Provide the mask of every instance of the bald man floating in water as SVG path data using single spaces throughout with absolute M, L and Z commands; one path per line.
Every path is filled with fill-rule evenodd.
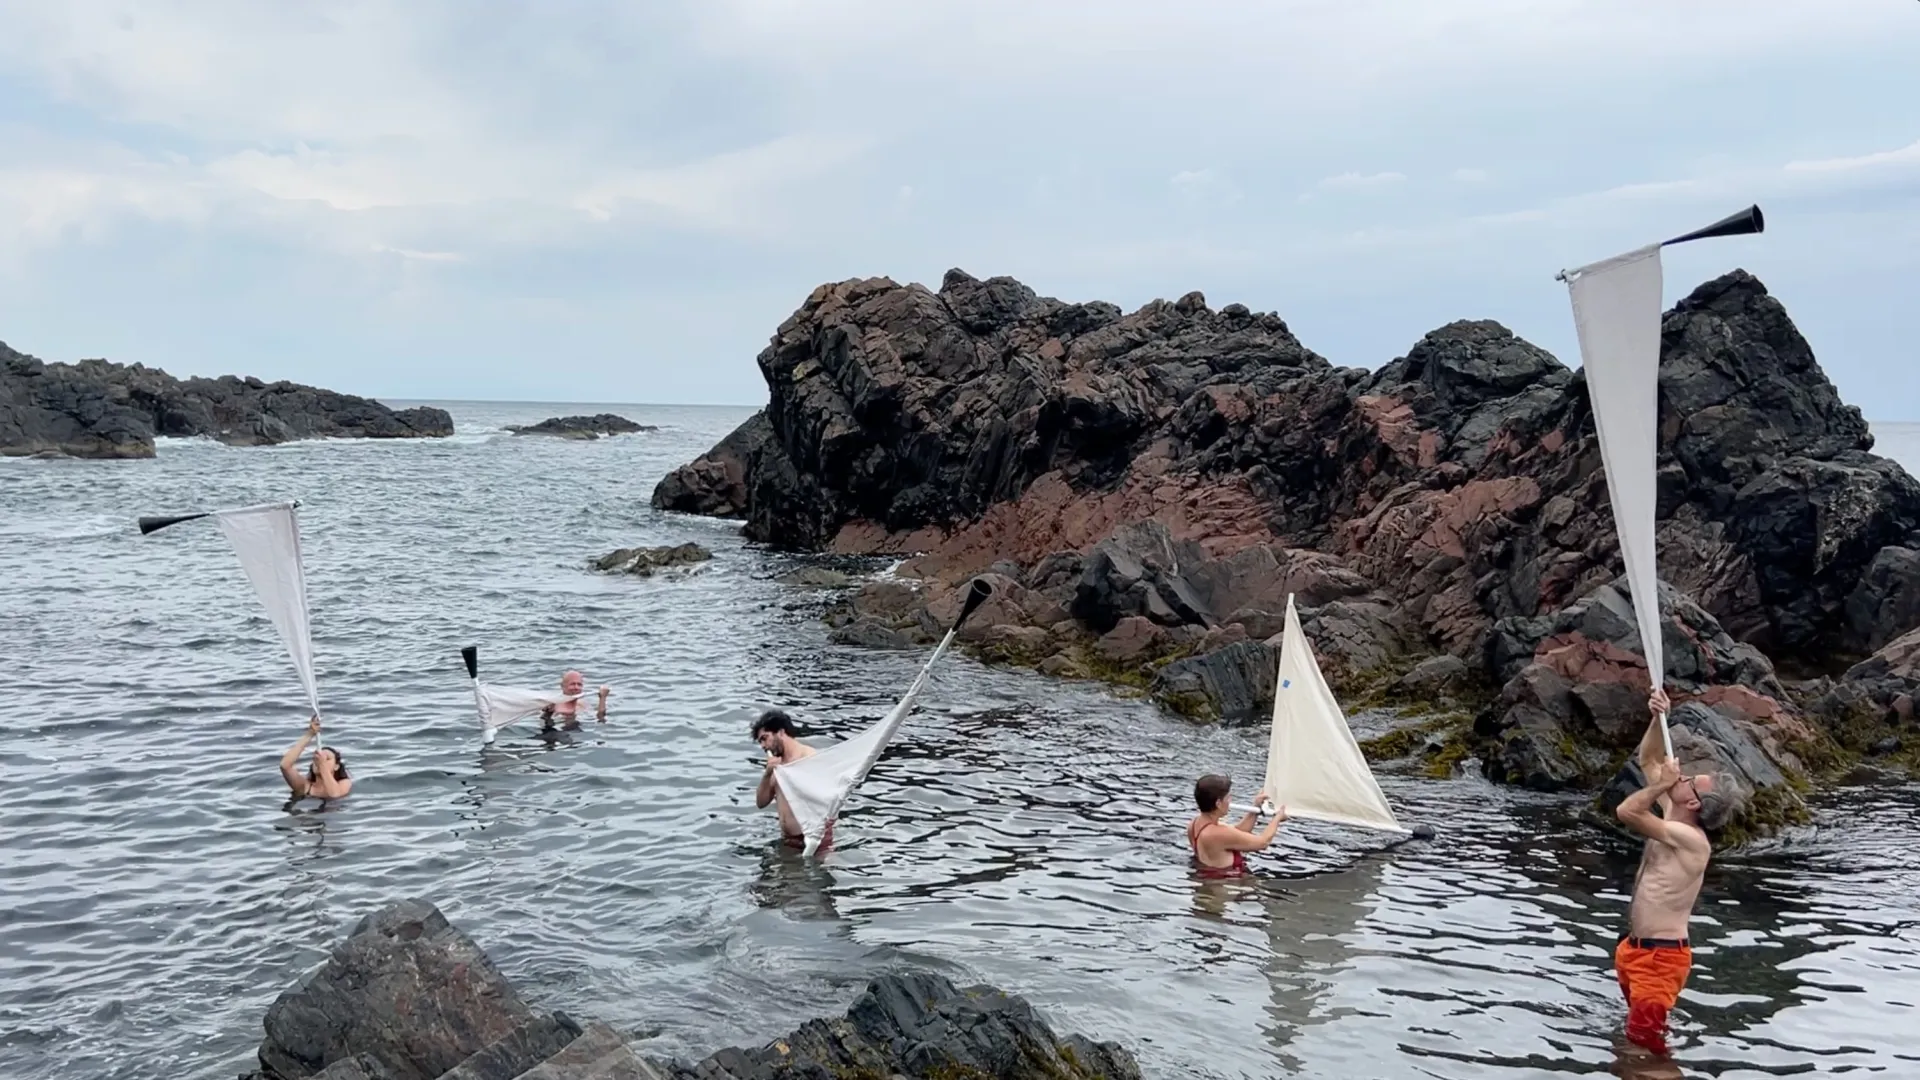
M 1648 700 L 1652 718 L 1638 755 L 1647 784 L 1624 800 L 1615 811 L 1619 821 L 1647 838 L 1636 879 L 1629 914 L 1630 930 L 1615 951 L 1616 976 L 1630 1009 L 1624 1030 L 1629 1041 L 1665 1058 L 1668 1017 L 1691 971 L 1690 918 L 1712 852 L 1706 829 L 1723 826 L 1729 805 L 1710 774 L 1684 775 L 1675 759 L 1663 753 L 1659 717 L 1668 711 L 1669 701 L 1663 690 L 1655 687 Z
M 542 734 L 560 730 L 578 730 L 578 700 L 571 700 L 548 706 L 542 710 Z M 569 670 L 563 676 L 560 683 L 562 693 L 570 696 L 585 693 L 585 678 L 578 670 Z M 611 689 L 604 685 L 598 688 L 598 697 L 596 709 L 596 722 L 604 722 L 606 718 L 606 703 Z

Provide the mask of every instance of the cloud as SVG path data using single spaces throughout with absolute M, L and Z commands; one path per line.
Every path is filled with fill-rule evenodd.
M 1375 189 L 1403 183 L 1407 179 L 1404 174 L 1390 171 L 1366 174 L 1351 171 L 1321 179 L 1317 185 L 1323 190 L 1358 190 Z
M 1130 303 L 1194 289 L 1257 306 L 1312 309 L 1321 348 L 1368 362 L 1441 301 L 1512 292 L 1487 267 L 1547 267 L 1762 202 L 1774 227 L 1763 248 L 1805 275 L 1855 273 L 1835 235 L 1900 234 L 1920 152 L 1904 102 L 1920 98 L 1920 21 L 1907 3 L 1820 5 L 1793 0 L 1299 0 L 1253 7 L 1234 0 L 1107 0 L 1101 18 L 1021 0 L 597 0 L 475 8 L 458 0 L 326 0 L 320 3 L 0 1 L 0 329 L 9 342 L 28 334 L 50 355 L 172 349 L 215 372 L 262 364 L 292 323 L 315 326 L 308 379 L 399 379 L 413 356 L 447 355 L 505 387 L 525 354 L 596 356 L 631 356 L 634 340 L 691 364 L 644 361 L 607 368 L 604 377 L 699 398 L 696 380 L 718 380 L 733 401 L 764 394 L 750 356 L 819 281 L 877 274 L 935 282 L 947 266 L 1019 275 L 1044 291 Z M 103 335 L 101 308 L 126 310 L 124 343 Z M 1884 302 L 1854 287 L 1851 311 Z

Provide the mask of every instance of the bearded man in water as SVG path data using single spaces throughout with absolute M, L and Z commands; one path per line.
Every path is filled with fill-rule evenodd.
M 804 847 L 804 834 L 774 777 L 776 767 L 813 755 L 817 751 L 797 740 L 795 724 L 788 714 L 779 709 L 769 709 L 761 714 L 750 729 L 751 736 L 769 755 L 756 791 L 755 807 L 763 809 L 771 803 L 776 803 L 784 843 L 792 847 Z
M 578 714 L 580 702 L 573 700 L 547 706 L 541 711 L 543 734 L 558 729 L 575 730 L 579 728 Z M 560 684 L 562 693 L 569 696 L 583 694 L 585 690 L 584 676 L 576 670 L 569 670 L 563 676 Z M 604 685 L 599 687 L 595 721 L 604 722 L 606 718 L 606 705 L 610 688 Z
M 1648 700 L 1652 718 L 1638 755 L 1647 784 L 1620 803 L 1615 816 L 1647 839 L 1635 882 L 1629 916 L 1630 931 L 1615 950 L 1616 975 L 1629 1008 L 1624 1032 L 1630 1041 L 1663 1057 L 1667 1056 L 1667 1020 L 1689 975 L 1691 960 L 1689 921 L 1712 852 L 1706 829 L 1723 825 L 1729 805 L 1709 774 L 1683 775 L 1676 760 L 1663 754 L 1659 718 L 1668 711 L 1669 701 L 1663 690 L 1655 687 Z

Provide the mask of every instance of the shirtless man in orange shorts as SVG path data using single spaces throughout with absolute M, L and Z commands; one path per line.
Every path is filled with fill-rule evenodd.
M 1632 1042 L 1663 1057 L 1667 1056 L 1667 1020 L 1688 977 L 1692 960 L 1688 934 L 1690 918 L 1712 850 L 1705 829 L 1723 824 L 1727 805 L 1711 774 L 1683 775 L 1675 759 L 1663 755 L 1659 721 L 1670 705 L 1663 689 L 1655 688 L 1648 699 L 1653 717 L 1638 753 L 1647 785 L 1624 800 L 1615 811 L 1619 820 L 1647 838 L 1630 908 L 1630 931 L 1615 950 L 1615 972 L 1629 1008 L 1625 1035 Z

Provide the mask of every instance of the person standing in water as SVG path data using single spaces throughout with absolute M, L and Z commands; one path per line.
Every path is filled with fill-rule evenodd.
M 763 809 L 771 803 L 776 803 L 783 842 L 792 847 L 804 847 L 804 834 L 774 777 L 774 768 L 813 755 L 817 751 L 797 740 L 795 724 L 787 713 L 779 709 L 769 709 L 762 713 L 749 730 L 751 735 L 768 755 L 755 795 L 755 807 Z
M 1669 701 L 1663 690 L 1655 687 L 1648 700 L 1652 719 L 1638 755 L 1647 784 L 1621 802 L 1615 813 L 1618 820 L 1647 839 L 1636 876 L 1629 913 L 1629 931 L 1615 950 L 1615 971 L 1629 1010 L 1624 1029 L 1628 1040 L 1662 1057 L 1668 1056 L 1667 1018 L 1688 978 L 1691 964 L 1689 921 L 1712 852 L 1706 829 L 1723 826 L 1730 805 L 1716 788 L 1712 774 L 1684 775 L 1675 759 L 1663 753 L 1659 718 L 1668 711 Z
M 548 706 L 542 710 L 543 734 L 559 730 L 579 730 L 579 701 L 571 700 Z M 560 683 L 562 693 L 569 696 L 583 694 L 585 690 L 584 676 L 578 670 L 569 670 L 563 676 Z M 606 720 L 606 703 L 611 689 L 604 685 L 599 687 L 595 718 L 598 723 Z
M 309 761 L 307 770 L 303 775 L 296 769 L 300 756 L 322 729 L 318 715 L 311 717 L 306 730 L 293 746 L 284 753 L 280 763 L 281 774 L 291 790 L 294 802 L 308 797 L 326 800 L 342 798 L 350 793 L 353 783 L 339 751 L 331 747 L 316 749 Z
M 1287 818 L 1284 807 L 1280 807 L 1264 829 L 1257 833 L 1252 830 L 1258 819 L 1258 811 L 1250 811 L 1236 824 L 1228 825 L 1223 820 L 1229 809 L 1230 779 L 1224 776 L 1209 773 L 1195 783 L 1194 796 L 1199 813 L 1187 825 L 1187 838 L 1194 860 L 1204 877 L 1236 876 L 1247 872 L 1244 853 L 1269 848 L 1279 827 Z

